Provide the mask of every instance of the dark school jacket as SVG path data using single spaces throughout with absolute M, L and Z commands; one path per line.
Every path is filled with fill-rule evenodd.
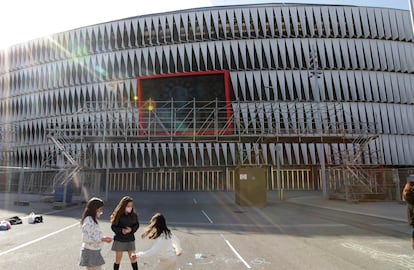
M 120 217 L 118 224 L 112 224 L 111 227 L 112 230 L 115 234 L 114 239 L 115 241 L 124 242 L 128 242 L 135 241 L 135 238 L 134 233 L 138 230 L 139 226 L 139 222 L 136 213 L 132 213 L 128 215 L 122 214 Z M 131 227 L 131 232 L 127 234 L 122 234 L 122 229 L 126 228 L 127 227 Z M 134 217 L 133 215 L 135 215 L 135 219 Z M 135 222 L 132 221 L 135 220 Z

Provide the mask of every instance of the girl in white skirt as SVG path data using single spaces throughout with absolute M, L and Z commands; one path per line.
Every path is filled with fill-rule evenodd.
M 177 261 L 176 256 L 182 256 L 182 251 L 179 240 L 168 228 L 164 216 L 158 213 L 152 217 L 150 225 L 146 227 L 142 235 L 142 238 L 147 237 L 156 241 L 149 250 L 141 252 L 136 253 L 135 256 L 140 257 L 147 257 L 157 255 L 159 259 L 157 264 L 154 269 L 159 270 L 168 270 L 177 269 Z
M 102 210 L 104 205 L 102 200 L 98 198 L 91 198 L 88 202 L 86 206 L 81 219 L 82 233 L 82 242 L 80 260 L 80 266 L 85 266 L 89 270 L 100 270 L 102 265 L 106 263 L 105 262 L 101 254 L 102 243 L 105 242 L 109 243 L 112 241 L 112 237 L 103 236 L 103 233 L 98 223 L 97 218 L 100 217 L 103 212 Z

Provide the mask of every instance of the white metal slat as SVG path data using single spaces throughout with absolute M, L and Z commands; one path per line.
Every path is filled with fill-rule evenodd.
M 371 40 L 369 41 L 370 47 L 370 51 L 372 52 L 371 56 L 371 60 L 373 65 L 374 70 L 380 70 L 381 67 L 380 62 L 378 51 L 377 41 L 375 40 Z
M 414 85 L 414 80 L 413 76 L 404 76 L 405 87 L 407 91 L 407 103 L 408 103 L 412 104 L 414 101 L 414 91 L 412 91 L 412 85 Z
M 340 75 L 342 72 L 341 73 L 337 72 L 332 72 L 329 74 L 331 74 L 333 86 L 332 93 L 333 95 L 335 92 L 335 97 L 337 97 L 333 100 L 339 101 L 343 101 L 345 96 L 344 94 L 348 91 L 345 91 L 342 89 L 349 89 L 347 88 L 341 88 L 341 83 L 344 84 L 346 84 L 346 82 L 341 82 Z M 344 75 L 344 78 L 346 78 L 346 74 L 342 74 Z
M 370 72 L 369 75 L 369 79 L 371 83 L 372 94 L 372 98 L 374 102 L 378 102 L 380 101 L 380 97 L 378 81 L 377 74 L 372 72 Z
M 409 64 L 407 63 L 407 59 L 410 59 L 408 55 L 407 56 L 406 48 L 407 48 L 406 44 L 399 44 L 400 42 L 397 44 L 396 44 L 398 48 L 398 53 L 399 57 L 400 65 L 401 72 L 405 73 L 405 72 L 409 71 Z
M 303 104 L 305 119 L 305 124 L 307 129 L 309 129 L 306 132 L 314 133 L 313 127 L 314 120 L 311 103 L 305 103 Z
M 302 162 L 300 159 L 299 148 L 299 144 L 295 143 L 293 143 L 292 146 L 294 155 L 295 165 L 299 165 L 303 163 Z
M 226 11 L 222 10 L 224 11 L 220 11 L 220 16 L 222 20 L 222 24 L 224 24 L 223 26 L 223 30 L 225 34 L 226 38 L 228 38 L 224 27 L 226 27 L 226 25 L 223 20 L 224 20 L 229 23 L 232 37 L 234 37 L 235 30 L 234 27 L 234 12 L 232 11 Z M 228 18 L 226 20 L 226 13 Z
M 361 127 L 363 133 L 368 132 L 369 125 L 367 119 L 367 117 L 366 104 L 370 104 L 371 103 L 357 103 L 358 107 L 358 113 L 360 121 L 359 123 Z
M 339 36 L 344 37 L 347 35 L 346 25 L 347 25 L 345 21 L 345 12 L 344 7 L 335 7 L 335 11 L 336 9 L 338 23 L 341 35 Z
M 373 52 L 371 51 L 370 40 L 362 40 L 362 45 L 365 56 L 366 54 L 365 61 L 366 67 L 368 70 L 372 70 L 373 68 L 373 62 L 372 55 L 378 52 Z
M 375 18 L 375 9 L 373 8 L 369 8 L 368 10 L 367 8 L 367 13 L 368 17 L 367 18 L 368 20 L 369 30 L 371 34 L 371 37 L 375 39 L 378 38 L 377 24 Z
M 283 64 L 281 63 L 279 63 L 278 55 L 279 51 L 278 41 L 276 39 L 272 39 L 268 42 L 270 42 L 270 51 L 271 51 L 273 56 L 273 60 L 275 64 L 275 68 L 277 69 L 282 66 L 283 68 Z
M 280 72 L 278 72 L 277 75 L 277 79 L 279 83 L 280 86 L 280 90 L 282 97 L 277 97 L 280 98 L 281 98 L 282 101 L 286 101 L 286 94 L 285 89 L 286 91 L 285 81 L 285 77 L 284 73 Z M 274 84 L 275 87 L 278 84 Z M 276 97 L 275 95 L 275 99 L 276 101 Z M 277 88 L 276 91 L 277 93 Z
M 261 25 L 258 25 L 259 28 L 260 26 L 263 34 L 263 37 L 267 37 L 266 22 L 267 22 L 266 17 L 266 8 L 259 7 L 257 10 L 257 14 L 259 19 L 260 19 Z
M 308 27 L 307 22 L 307 20 L 305 12 L 305 7 L 298 7 L 297 9 L 299 21 L 300 26 L 301 24 L 302 32 L 304 37 L 307 37 L 310 33 L 307 32 Z
M 290 143 L 286 143 L 284 144 L 283 144 L 287 160 L 287 165 L 293 165 L 292 160 L 292 156 L 291 145 Z
M 327 112 L 328 116 L 329 130 L 332 130 L 335 134 L 337 131 L 338 126 L 336 118 L 336 116 L 339 110 L 337 110 L 336 105 L 335 103 L 328 103 L 327 106 L 328 110 Z
M 359 71 L 347 71 L 348 83 L 349 90 L 350 94 L 350 100 L 354 101 L 358 100 L 356 85 L 355 79 L 356 81 L 360 76 L 360 75 Z
M 265 9 L 269 24 L 269 26 L 271 33 L 271 37 L 274 37 L 275 35 L 275 27 L 274 22 L 275 18 L 274 17 L 274 13 L 273 8 L 269 8 L 269 7 Z
M 253 73 L 248 71 L 247 71 L 244 73 L 246 78 L 247 83 L 247 87 L 249 91 L 251 100 L 252 101 L 256 100 L 254 89 L 253 77 Z
M 405 32 L 404 36 L 406 41 L 412 41 L 413 35 L 413 29 L 411 23 L 405 23 L 404 26 Z M 409 12 L 403 12 L 402 15 L 402 21 L 405 22 L 409 22 L 411 21 L 411 17 Z
M 319 37 L 323 37 L 324 33 L 323 32 L 322 20 L 319 20 L 320 17 L 321 19 L 321 7 L 317 6 L 316 7 L 312 7 L 313 13 L 316 19 L 314 23 L 316 24 L 317 36 Z
M 355 40 L 355 45 L 356 49 L 357 59 L 356 59 L 358 63 L 357 66 L 358 69 L 364 69 L 366 68 L 365 55 L 363 48 L 363 40 L 357 39 L 359 40 Z
M 255 58 L 254 56 L 256 52 L 254 46 L 254 41 L 252 40 L 247 40 L 245 44 L 247 46 L 245 47 L 246 49 L 245 51 L 247 55 L 247 51 L 248 52 L 250 61 L 251 64 L 253 69 L 255 69 Z M 247 61 L 246 62 L 246 69 L 247 67 Z M 261 58 L 261 56 L 258 56 L 258 58 Z M 247 57 L 246 59 L 247 60 Z
M 385 36 L 384 24 L 383 20 L 382 9 L 378 8 L 376 8 L 374 9 L 375 25 L 377 29 L 378 35 L 378 39 L 383 39 Z
M 309 80 L 308 82 L 309 75 L 307 71 L 300 71 L 301 83 L 305 97 L 304 98 L 305 100 L 309 100 L 310 99 L 309 84 Z
M 294 93 L 297 94 L 293 96 L 295 99 L 302 100 L 304 99 L 302 95 L 302 91 L 303 87 L 302 88 L 302 83 L 301 76 L 300 78 L 301 72 L 299 71 L 293 71 L 292 74 L 294 83 Z
M 363 86 L 363 90 L 365 94 L 365 99 L 362 100 L 365 101 L 372 101 L 372 92 L 373 90 L 371 86 L 372 85 L 370 81 L 370 74 L 373 72 L 363 71 L 362 72 L 362 78 Z
M 286 72 L 285 74 L 287 89 L 288 93 L 289 91 L 289 96 L 288 100 L 293 100 L 295 96 L 294 92 L 295 90 L 293 86 L 293 83 L 292 72 Z
M 412 134 L 412 130 L 411 130 L 409 118 L 413 118 L 411 114 L 409 117 L 408 110 L 408 106 L 406 105 L 402 105 L 398 107 L 401 111 L 401 117 L 402 127 L 401 127 L 403 131 L 402 134 Z
M 325 85 L 326 85 L 325 89 L 326 93 L 327 91 L 328 97 L 326 97 L 322 100 L 326 100 L 333 101 L 334 99 L 333 91 L 333 87 L 332 72 L 330 71 L 326 71 L 325 70 L 323 79 L 325 80 Z
M 404 134 L 404 128 L 402 120 L 402 116 L 401 107 L 402 106 L 404 105 L 394 105 L 393 108 L 393 112 L 395 116 L 395 122 L 396 130 L 396 134 Z
M 289 39 L 285 39 L 285 42 L 288 54 L 287 54 L 289 61 L 290 65 L 289 65 L 292 70 L 295 66 L 295 57 L 294 53 L 297 51 L 295 51 L 293 46 L 294 44 L 292 39 L 288 38 Z
M 253 76 L 253 79 L 255 87 L 254 87 L 257 91 L 255 95 L 255 97 L 256 95 L 261 102 L 263 100 L 262 93 L 262 75 L 261 71 L 254 71 L 252 72 Z M 264 85 L 266 85 L 265 83 Z
M 407 106 L 407 110 L 408 124 L 410 134 L 413 134 L 414 132 L 414 117 L 412 117 L 414 114 L 414 110 L 413 106 Z M 414 152 L 414 151 L 412 152 L 413 154 Z
M 380 104 L 378 103 L 373 103 L 371 104 L 372 108 L 372 111 L 373 123 L 375 123 L 375 128 L 377 133 L 380 133 L 378 134 L 384 133 L 383 127 L 382 126 L 382 122 L 380 110 Z
M 262 70 L 264 71 L 260 71 L 261 75 L 261 80 L 263 84 L 264 88 L 265 96 L 265 100 L 271 100 L 270 89 L 269 71 L 268 71 Z
M 324 27 L 323 28 L 325 32 L 325 36 L 327 37 L 331 37 L 331 33 L 332 29 L 331 30 L 330 23 L 329 8 L 327 7 L 322 6 L 321 9 L 322 18 Z
M 304 104 L 302 103 L 298 103 L 296 104 L 297 118 L 296 122 L 297 124 L 297 128 L 300 129 L 300 132 L 306 132 L 306 122 L 305 124 L 306 118 L 304 110 Z
M 393 71 L 395 69 L 394 64 L 395 64 L 394 61 L 392 51 L 391 42 L 389 41 L 384 41 L 383 43 L 385 50 L 385 57 L 387 62 L 387 66 L 389 71 Z
M 362 23 L 362 33 L 365 38 L 367 38 L 371 36 L 370 25 L 368 20 L 368 16 L 369 12 L 366 7 L 360 7 L 358 8 L 359 10 L 360 16 Z
M 382 9 L 382 18 L 384 27 L 384 31 L 385 39 L 389 40 L 390 39 L 392 38 L 392 34 L 391 27 L 390 17 L 388 9 Z
M 397 74 L 398 87 L 400 95 L 400 103 L 406 104 L 407 102 L 407 92 L 409 92 L 411 88 L 407 89 L 406 89 L 405 85 L 405 81 L 404 80 L 407 75 L 405 74 Z
M 263 134 L 265 131 L 265 113 L 264 104 L 261 102 L 257 103 L 255 103 L 256 107 L 256 114 L 257 114 L 259 118 L 260 128 L 260 132 Z
M 221 146 L 222 146 L 222 150 L 224 159 L 224 165 L 228 165 L 228 147 L 227 143 L 222 143 Z
M 267 66 L 270 67 L 271 67 L 271 60 L 270 45 L 270 41 L 268 40 L 260 40 L 261 44 L 262 43 L 265 59 L 266 57 Z
M 332 28 L 331 30 L 333 33 L 333 37 L 335 37 L 335 38 L 339 36 L 339 32 L 338 19 L 337 13 L 336 13 L 338 8 L 329 7 L 328 11 L 329 13 L 329 17 L 332 24 Z
M 388 9 L 389 18 L 391 26 L 392 39 L 394 40 L 398 39 L 399 35 L 398 27 L 397 22 L 396 10 L 394 10 Z
M 274 129 L 273 123 L 273 119 L 272 115 L 273 115 L 271 103 L 267 102 L 264 104 L 264 108 L 267 121 L 268 125 L 268 129 L 270 133 L 273 133 L 273 127 Z
M 381 135 L 382 143 L 381 143 L 383 150 L 383 154 L 384 160 L 386 165 L 390 165 L 392 164 L 392 160 L 390 148 L 390 144 L 389 135 L 383 135 L 382 137 Z
M 390 43 L 391 47 L 392 57 L 394 65 L 395 72 L 396 71 L 401 71 L 401 63 L 400 58 L 401 58 L 399 54 L 399 46 L 397 42 L 394 41 Z
M 308 146 L 308 145 L 304 143 L 301 143 L 300 145 L 300 149 L 302 154 L 303 160 L 303 164 L 305 165 L 309 165 L 308 150 L 307 152 Z
M 256 54 L 258 62 L 258 67 L 262 70 L 263 68 L 263 57 L 262 44 L 262 40 L 254 40 L 254 46 L 253 50 L 252 55 Z M 255 69 L 257 65 L 257 64 L 255 64 Z M 270 67 L 270 62 L 269 65 Z
M 235 143 L 229 143 L 230 154 L 233 162 L 231 163 L 233 164 L 237 164 L 236 156 L 235 145 L 236 147 Z
M 208 162 L 205 162 L 206 165 L 210 165 L 211 167 L 213 165 L 212 160 L 212 144 L 210 143 L 205 143 L 205 147 L 207 150 L 207 152 Z M 202 147 L 200 147 L 200 152 L 202 153 L 203 157 L 204 155 L 204 150 L 201 152 Z
M 308 24 L 310 33 L 307 33 L 312 37 L 316 36 L 315 35 L 315 31 L 316 29 L 314 27 L 313 11 L 312 7 L 307 7 L 309 6 L 305 7 L 305 17 L 307 21 L 307 26 Z
M 360 7 L 351 7 L 351 11 L 353 20 L 352 20 L 354 24 L 355 32 L 357 38 L 361 38 L 363 34 L 362 31 L 362 26 L 360 20 L 361 16 L 359 10 L 360 12 Z
M 287 67 L 286 57 L 287 53 L 285 43 L 286 45 L 286 40 L 284 39 L 278 39 L 277 41 L 278 49 L 280 53 L 280 57 L 282 61 L 282 63 L 280 63 L 282 68 L 286 69 Z M 273 51 L 275 55 L 276 58 L 277 56 L 277 51 Z
M 251 121 L 253 128 L 254 133 L 258 132 L 257 131 L 257 121 L 256 117 L 257 115 L 256 108 L 256 104 L 254 103 L 249 103 L 248 106 L 249 113 L 250 117 L 249 118 Z
M 343 106 L 343 110 L 345 118 L 344 121 L 344 125 L 348 132 L 352 134 L 353 131 L 352 126 L 354 122 L 352 121 L 351 116 L 351 112 L 350 103 L 344 103 Z
M 382 123 L 383 133 L 386 134 L 390 133 L 389 121 L 390 121 L 389 117 L 388 116 L 388 105 L 386 104 L 380 104 L 380 108 L 378 111 L 379 114 L 381 118 L 381 121 L 377 121 L 377 122 Z
M 242 29 L 243 24 L 242 19 L 242 11 L 241 9 L 237 9 L 233 12 L 235 13 L 235 17 L 240 35 L 242 35 L 243 30 Z M 233 20 L 229 20 L 230 22 L 234 22 Z
M 277 134 L 278 133 L 280 133 L 281 126 L 280 125 L 281 120 L 280 107 L 280 103 L 272 103 L 272 109 L 274 116 L 274 122 Z
M 396 73 L 391 73 L 390 76 L 391 81 L 392 93 L 394 98 L 394 102 L 399 103 L 401 100 L 400 96 L 400 92 L 401 90 L 399 89 L 398 78 Z
M 411 137 L 404 136 L 400 137 L 400 138 L 400 145 L 403 146 L 404 154 L 404 164 L 413 164 L 413 158 L 412 153 L 409 148 L 411 147 L 405 147 L 411 144 L 409 138 Z
M 401 154 L 403 153 L 402 147 L 398 140 L 396 136 L 392 136 L 391 134 L 390 139 L 390 145 L 392 157 L 392 161 L 393 165 L 401 164 L 400 163 Z M 401 162 L 402 164 L 402 159 Z

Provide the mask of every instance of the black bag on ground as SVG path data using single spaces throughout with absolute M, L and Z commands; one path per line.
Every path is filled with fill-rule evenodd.
M 23 223 L 21 218 L 17 217 L 19 216 L 15 216 L 7 219 L 5 220 L 7 221 L 12 225 L 16 225 L 21 224 Z

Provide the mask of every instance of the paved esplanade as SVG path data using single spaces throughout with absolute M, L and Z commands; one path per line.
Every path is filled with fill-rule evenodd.
M 265 207 L 240 207 L 234 203 L 234 193 L 157 193 L 132 193 L 136 203 L 141 223 L 137 236 L 137 249 L 141 250 L 150 246 L 150 240 L 143 240 L 138 236 L 154 212 L 164 213 L 170 226 L 181 240 L 184 252 L 179 259 L 179 269 L 272 269 L 344 269 L 414 269 L 414 252 L 411 248 L 410 237 L 410 229 L 402 219 L 404 215 L 404 206 L 396 203 L 382 203 L 371 204 L 371 208 L 389 219 L 314 207 L 318 200 L 313 200 L 313 206 L 306 206 L 306 199 L 289 199 L 282 203 L 277 202 L 275 194 L 269 193 L 269 205 Z M 45 223 L 33 225 L 27 224 L 26 218 L 23 225 L 17 225 L 7 232 L 0 232 L 0 269 L 82 269 L 78 264 L 81 239 L 79 221 L 84 205 L 80 205 L 44 215 Z M 111 234 L 108 218 L 119 199 L 126 194 L 111 194 L 101 219 L 101 226 L 107 234 Z M 3 202 L 0 211 L 2 215 L 26 211 L 31 207 L 41 207 L 34 204 L 29 207 L 16 208 Z M 105 245 L 102 252 L 107 263 L 104 269 L 112 269 L 114 254 L 110 249 L 110 245 Z M 140 259 L 139 269 L 152 269 L 153 259 Z M 120 269 L 132 269 L 125 255 Z M 339 206 L 337 202 L 319 201 L 319 205 L 328 206 Z M 357 209 L 358 206 L 342 203 L 345 207 Z M 361 208 L 369 212 L 367 206 L 361 204 Z M 46 211 L 49 206 L 43 205 L 42 211 Z M 388 215 L 385 209 L 390 209 Z

